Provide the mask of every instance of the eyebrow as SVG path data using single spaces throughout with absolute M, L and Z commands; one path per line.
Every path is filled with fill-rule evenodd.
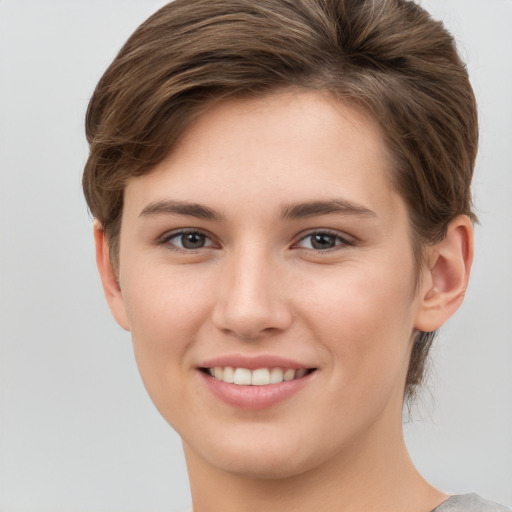
M 143 217 L 166 214 L 177 215 L 183 215 L 207 220 L 222 221 L 224 218 L 222 214 L 206 206 L 196 203 L 192 203 L 184 201 L 168 200 L 163 200 L 161 201 L 153 202 L 144 207 L 138 217 Z
M 282 207 L 280 213 L 280 217 L 284 219 L 298 219 L 331 214 L 337 214 L 354 215 L 366 217 L 376 217 L 375 212 L 357 203 L 343 199 L 333 199 L 329 200 L 322 200 L 292 203 Z M 164 200 L 151 203 L 144 207 L 138 217 L 143 217 L 166 214 L 169 215 L 181 215 L 220 222 L 225 220 L 224 216 L 219 212 L 204 205 L 184 201 L 170 200 Z
M 354 215 L 366 217 L 377 217 L 376 213 L 362 205 L 354 202 L 343 199 L 332 199 L 330 200 L 314 201 L 294 203 L 284 206 L 281 210 L 281 217 L 287 219 L 297 219 L 329 214 L 341 214 Z

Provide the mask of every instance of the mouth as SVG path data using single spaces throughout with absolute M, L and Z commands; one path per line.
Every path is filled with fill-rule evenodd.
M 229 406 L 235 408 L 255 411 L 271 408 L 299 393 L 304 388 L 310 389 L 320 368 L 315 367 L 274 354 L 264 354 L 247 356 L 243 354 L 227 354 L 210 359 L 203 360 L 197 369 L 203 383 L 206 387 L 215 397 Z
M 212 378 L 225 383 L 241 386 L 265 386 L 302 379 L 307 376 L 316 371 L 316 368 L 307 368 L 265 367 L 254 369 L 250 369 L 242 367 L 222 366 L 217 366 L 213 367 L 206 367 L 200 368 L 201 371 Z

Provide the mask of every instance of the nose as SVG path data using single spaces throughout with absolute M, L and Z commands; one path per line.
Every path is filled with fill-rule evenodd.
M 218 289 L 217 298 L 212 317 L 214 325 L 225 333 L 231 334 L 245 340 L 255 340 L 266 336 L 284 331 L 291 325 L 293 316 L 290 303 L 286 298 L 286 288 L 283 284 L 283 271 L 271 256 L 249 250 L 226 260 Z

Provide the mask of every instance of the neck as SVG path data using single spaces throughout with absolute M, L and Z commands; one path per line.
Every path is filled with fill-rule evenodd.
M 206 463 L 184 442 L 184 446 L 195 512 L 249 512 L 293 510 L 297 512 L 310 512 L 318 509 L 324 512 L 413 512 L 429 512 L 448 497 L 433 488 L 420 476 L 409 457 L 404 441 L 400 424 L 393 435 L 369 435 L 364 439 L 357 440 L 340 453 L 333 454 L 331 459 L 292 476 L 276 479 L 264 479 L 235 475 Z

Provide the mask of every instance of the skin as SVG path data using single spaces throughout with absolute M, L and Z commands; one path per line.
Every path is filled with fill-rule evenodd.
M 434 330 L 444 323 L 460 305 L 466 288 L 472 256 L 472 226 L 465 216 L 453 220 L 443 241 L 430 247 L 417 289 L 407 208 L 391 184 L 389 160 L 379 125 L 369 117 L 321 92 L 287 91 L 262 98 L 226 100 L 215 105 L 195 121 L 174 151 L 149 174 L 131 179 L 126 186 L 121 231 L 118 273 L 114 272 L 101 226 L 96 223 L 97 261 L 109 305 L 119 324 L 132 333 L 136 358 L 145 386 L 162 416 L 181 434 L 188 466 L 195 512 L 281 510 L 366 511 L 430 511 L 447 498 L 421 478 L 409 459 L 402 435 L 402 401 L 412 343 L 416 330 Z M 298 393 L 264 410 L 241 410 L 220 401 L 208 390 L 198 366 L 207 359 L 230 354 L 283 356 L 316 370 Z M 340 211 L 282 216 L 291 204 L 344 201 Z M 194 249 L 183 248 L 182 229 L 198 232 L 205 245 Z M 205 219 L 182 203 L 201 205 L 217 214 Z M 323 234 L 323 246 L 313 245 L 312 233 Z

